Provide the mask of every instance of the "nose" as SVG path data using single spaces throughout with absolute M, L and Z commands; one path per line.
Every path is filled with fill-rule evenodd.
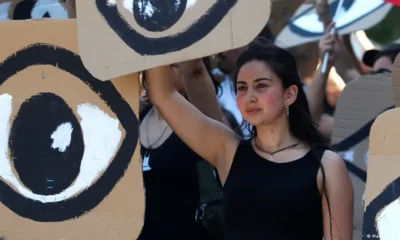
M 247 90 L 245 97 L 246 103 L 252 103 L 256 102 L 257 98 L 254 92 L 254 90 L 253 92 L 250 88 L 249 90 Z

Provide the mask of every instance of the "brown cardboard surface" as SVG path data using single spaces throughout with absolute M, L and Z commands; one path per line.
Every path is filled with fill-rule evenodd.
M 379 114 L 389 107 L 393 105 L 392 83 L 390 75 L 366 75 L 350 82 L 344 89 L 339 98 L 335 113 L 335 119 L 334 128 L 332 136 L 332 144 L 335 150 L 345 159 L 348 166 L 354 189 L 354 219 L 353 223 L 354 227 L 353 240 L 359 240 L 361 237 L 364 207 L 363 202 L 363 197 L 365 189 L 365 182 L 361 176 L 366 174 L 367 166 L 369 135 L 369 128 L 367 124 L 372 122 Z M 346 143 L 356 133 L 360 134 L 358 136 Z M 356 174 L 360 172 L 360 177 Z M 365 125 L 366 127 L 362 130 Z
M 180 38 L 156 44 L 156 47 L 151 47 L 151 51 L 169 46 L 168 48 L 153 55 L 143 50 L 150 44 L 141 44 L 137 38 L 130 35 L 123 35 L 133 44 L 129 46 L 116 33 L 132 29 L 147 38 L 151 38 L 155 41 L 160 38 L 173 36 L 188 31 L 187 28 L 204 16 L 206 20 L 214 18 L 216 14 L 205 15 L 213 5 L 222 3 L 222 9 L 232 1 L 210 0 L 197 0 L 193 6 L 185 10 L 181 18 L 167 30 L 160 31 L 146 30 L 135 19 L 133 13 L 125 8 L 122 0 L 86 0 L 76 2 L 78 25 L 79 49 L 86 68 L 96 77 L 103 80 L 159 66 L 202 57 L 246 45 L 260 32 L 269 19 L 271 8 L 270 0 L 253 0 L 250 5 L 248 1 L 237 1 L 236 5 L 224 16 L 220 22 L 203 25 L 185 38 Z M 101 15 L 95 3 L 103 8 L 108 10 L 116 8 L 118 17 L 113 20 L 109 20 L 109 23 L 125 22 L 126 26 L 112 28 L 105 22 L 110 14 Z M 183 48 L 177 48 L 179 43 L 189 43 L 189 37 L 193 37 L 200 32 L 206 25 L 213 28 L 208 34 L 200 34 L 196 41 Z M 131 46 L 137 47 L 140 51 L 134 50 Z
M 373 238 L 382 240 L 389 239 L 398 239 L 400 232 L 399 228 L 400 224 L 400 151 L 399 147 L 400 128 L 398 127 L 400 120 L 400 111 L 399 107 L 400 95 L 400 90 L 399 86 L 400 80 L 400 54 L 397 58 L 392 71 L 393 83 L 393 92 L 396 108 L 392 109 L 381 114 L 376 120 L 371 129 L 369 146 L 370 152 L 368 167 L 368 178 L 366 186 L 364 222 L 363 225 L 363 239 L 369 239 Z
M 370 152 L 368 170 L 368 179 L 366 189 L 365 203 L 366 207 L 364 217 L 363 234 L 365 239 L 372 236 L 376 239 L 397 239 L 400 235 L 399 227 L 400 225 L 399 217 L 400 209 L 400 160 L 399 162 L 400 154 L 399 144 L 400 128 L 397 126 L 400 121 L 400 108 L 394 108 L 380 115 L 376 120 L 371 130 L 370 139 Z M 380 238 L 375 237 L 379 235 Z
M 10 21 L 0 22 L 0 35 L 5 36 L 0 47 L 0 100 L 2 121 L 0 147 L 0 235 L 10 240 L 29 240 L 34 239 L 53 240 L 57 239 L 72 240 L 103 239 L 136 239 L 142 229 L 144 212 L 144 194 L 137 133 L 138 125 L 136 114 L 139 106 L 138 77 L 136 73 L 104 82 L 94 79 L 85 69 L 75 74 L 79 66 L 83 66 L 78 56 L 77 27 L 76 20 L 72 20 Z M 72 140 L 63 151 L 71 153 L 80 147 L 85 150 L 82 160 L 62 155 L 70 161 L 76 161 L 80 164 L 76 178 L 62 190 L 71 189 L 75 186 L 82 186 L 66 196 L 66 200 L 52 200 L 62 191 L 48 194 L 39 191 L 31 186 L 39 186 L 43 179 L 31 176 L 31 181 L 22 180 L 27 178 L 26 172 L 34 174 L 41 170 L 36 167 L 50 152 L 61 151 L 61 146 L 53 140 L 47 148 L 34 148 L 40 146 L 40 141 L 33 141 L 28 132 L 23 129 L 18 131 L 16 126 L 22 126 L 31 131 L 35 131 L 36 125 L 41 126 L 40 122 L 52 124 L 57 115 L 64 116 L 60 105 L 51 98 L 46 98 L 49 94 L 58 95 L 70 109 L 77 123 L 72 130 L 81 129 L 84 142 L 79 145 Z M 58 175 L 53 175 L 56 183 L 63 181 L 59 175 L 67 174 L 71 168 L 57 169 L 58 164 L 48 163 L 53 167 L 47 171 L 58 171 Z M 109 154 L 104 167 L 91 176 L 89 172 L 101 164 L 100 159 Z M 39 139 L 46 139 L 52 136 L 45 136 L 46 124 L 37 133 Z M 114 126 L 111 135 L 93 135 L 93 131 L 102 134 L 110 133 L 106 126 Z M 24 171 L 24 165 L 33 161 L 37 163 Z M 23 112 L 32 117 L 21 118 Z M 85 84 L 84 79 L 91 79 L 89 85 Z M 10 172 L 5 171 L 5 166 L 9 166 Z M 55 123 L 64 123 L 62 118 Z M 114 136 L 116 132 L 120 133 L 119 138 Z M 50 115 L 43 114 L 45 108 Z M 19 139 L 24 139 L 24 143 L 18 143 Z M 107 153 L 96 156 L 96 152 Z M 63 161 L 59 158 L 51 159 L 55 161 Z M 15 146 L 25 149 L 25 153 Z M 84 164 L 89 164 L 85 171 Z M 47 202 L 42 202 L 45 195 Z M 21 124 L 16 125 L 17 119 Z M 97 128 L 90 131 L 90 127 Z M 72 121 L 66 118 L 65 122 Z M 113 125 L 101 125 L 105 123 Z
M 323 36 L 324 32 L 322 26 L 322 22 L 319 22 L 315 9 L 311 4 L 304 3 L 303 5 L 299 7 L 288 24 L 279 34 L 276 38 L 276 44 L 282 47 L 289 48 L 298 46 L 307 43 L 317 41 Z M 371 12 L 363 16 L 355 17 L 353 21 L 339 26 L 341 20 L 349 18 L 349 15 L 354 14 L 354 11 L 349 11 L 346 16 L 341 16 L 337 21 L 338 31 L 340 35 L 344 35 L 352 33 L 359 30 L 365 30 L 371 28 L 384 19 L 384 18 L 389 12 L 392 9 L 393 5 L 389 3 L 384 4 L 384 2 L 377 0 L 373 0 L 373 2 L 379 2 L 384 5 L 376 9 L 371 9 Z M 303 24 L 301 28 L 294 26 L 294 21 L 302 16 L 310 16 L 314 14 L 316 18 L 305 24 Z M 317 24 L 321 24 L 321 31 L 311 31 Z M 353 6 L 357 2 L 364 4 L 364 0 L 356 0 L 352 4 Z M 329 0 L 330 5 L 339 1 Z M 332 16 L 336 13 L 333 10 Z M 311 27 L 309 24 L 315 25 Z M 308 33 L 304 30 L 310 31 Z M 362 9 L 359 6 L 358 9 Z

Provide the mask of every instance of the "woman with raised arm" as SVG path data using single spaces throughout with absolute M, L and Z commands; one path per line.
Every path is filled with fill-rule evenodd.
M 328 148 L 312 120 L 294 56 L 290 52 L 257 38 L 239 58 L 237 62 L 237 71 L 233 79 L 236 91 L 236 99 L 241 113 L 248 124 L 253 135 L 249 140 L 241 139 L 231 130 L 219 122 L 205 116 L 175 91 L 170 81 L 160 78 L 169 74 L 171 70 L 165 66 L 147 71 L 149 96 L 167 122 L 183 141 L 197 153 L 215 166 L 218 170 L 224 193 L 225 239 L 231 240 L 240 239 L 286 239 L 329 240 L 333 239 L 352 240 L 353 193 L 352 184 L 343 160 Z
M 161 116 L 157 108 L 142 94 L 142 105 L 140 114 L 140 133 L 141 153 L 143 161 L 143 174 L 146 204 L 143 229 L 138 239 L 143 240 L 171 239 L 182 240 L 212 240 L 215 233 L 210 234 L 201 224 L 195 221 L 196 210 L 200 205 L 201 196 L 197 168 L 197 163 L 204 160 L 187 146 L 173 131 Z M 212 79 L 209 58 L 204 58 L 185 62 L 180 64 L 173 64 L 165 68 L 172 71 L 172 75 L 159 76 L 159 81 L 171 80 L 174 90 L 183 97 L 188 99 L 196 108 L 207 116 L 218 121 L 222 121 L 222 112 L 217 100 L 216 90 L 218 86 L 216 81 Z M 146 74 L 143 82 L 146 88 Z M 213 179 L 218 184 L 217 178 Z

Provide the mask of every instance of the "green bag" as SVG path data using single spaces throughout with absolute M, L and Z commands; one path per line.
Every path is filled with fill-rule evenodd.
M 195 216 L 195 220 L 200 224 L 206 229 L 213 240 L 224 240 L 223 222 L 222 199 L 223 196 L 222 189 L 214 173 L 214 169 L 207 161 L 203 160 L 197 163 L 197 173 L 199 185 L 200 195 L 199 207 L 197 208 Z

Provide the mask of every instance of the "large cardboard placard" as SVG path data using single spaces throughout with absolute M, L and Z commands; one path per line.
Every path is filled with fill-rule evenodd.
M 86 68 L 97 78 L 104 80 L 159 66 L 202 57 L 246 45 L 261 31 L 269 19 L 271 8 L 270 0 L 254 0 L 250 1 L 228 0 L 176 0 L 172 1 L 106 0 L 85 0 L 76 2 L 79 39 L 79 49 Z
M 371 239 L 390 240 L 395 240 L 400 239 L 400 150 L 399 146 L 400 132 L 399 124 L 400 122 L 400 106 L 399 102 L 400 96 L 400 55 L 399 55 L 394 66 L 393 73 L 393 85 L 394 95 L 396 102 L 396 108 L 385 112 L 377 118 L 371 129 L 370 138 L 370 151 L 368 169 L 368 177 L 366 189 L 364 222 L 363 227 L 363 240 Z
M 48 20 L 32 21 L 5 21 L 0 23 L 0 35 L 4 36 L 0 48 L 0 223 L 0 235 L 12 240 L 25 240 L 40 239 L 45 240 L 136 239 L 142 229 L 144 210 L 144 194 L 140 158 L 138 147 L 138 122 L 136 114 L 138 110 L 138 75 L 134 74 L 104 82 L 95 78 L 85 69 L 78 53 L 77 30 L 76 20 Z
M 350 82 L 344 89 L 339 98 L 335 114 L 335 119 L 334 128 L 332 136 L 332 146 L 344 159 L 348 168 L 353 185 L 354 191 L 354 215 L 353 224 L 354 230 L 352 239 L 357 240 L 361 239 L 363 219 L 364 207 L 363 201 L 367 176 L 368 152 L 369 135 L 371 126 L 377 116 L 384 111 L 394 105 L 392 90 L 392 82 L 390 74 L 382 75 L 366 75 Z
M 336 26 L 340 35 L 344 35 L 355 32 L 355 31 L 368 29 L 374 26 L 384 19 L 391 9 L 392 9 L 393 5 L 382 0 L 345 0 L 342 8 L 339 12 L 339 15 L 336 22 Z M 276 39 L 276 44 L 283 47 L 288 48 L 293 47 L 307 43 L 320 40 L 324 33 L 324 26 L 317 13 L 314 5 L 305 3 L 299 7 L 288 24 L 279 34 Z M 339 4 L 340 0 L 329 0 L 332 17 L 334 15 Z

